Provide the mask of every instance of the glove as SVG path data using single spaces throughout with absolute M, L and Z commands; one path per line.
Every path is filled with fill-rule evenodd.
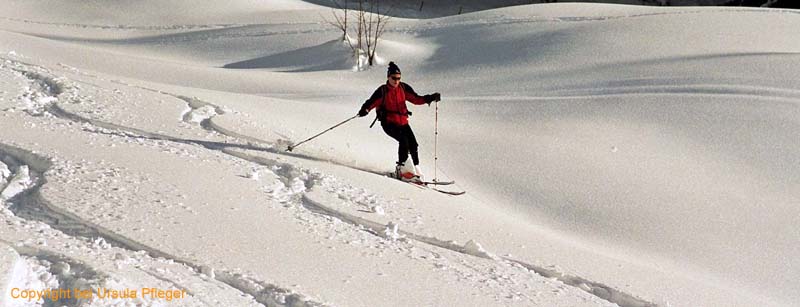
M 426 102 L 426 103 L 430 105 L 430 103 L 435 101 L 437 102 L 441 100 L 441 96 L 440 93 L 433 93 L 435 94 L 426 95 L 423 97 Z
M 367 115 L 368 113 L 368 111 L 364 109 L 360 109 L 357 114 L 358 114 L 359 117 L 363 117 Z

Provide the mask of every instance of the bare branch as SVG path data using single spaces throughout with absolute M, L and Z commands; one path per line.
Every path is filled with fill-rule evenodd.
M 322 19 L 327 23 L 341 31 L 342 35 L 342 39 L 347 41 L 357 61 L 361 65 L 360 55 L 364 55 L 370 66 L 374 65 L 374 61 L 376 54 L 379 39 L 385 31 L 387 23 L 391 19 L 388 14 L 395 7 L 392 5 L 384 12 L 382 12 L 381 0 L 356 0 L 355 11 L 351 17 L 348 0 L 344 0 L 344 7 L 336 0 L 332 0 L 336 9 L 332 9 L 333 20 L 326 19 L 323 15 Z M 356 34 L 356 38 L 350 38 L 347 33 L 351 30 L 355 30 Z M 354 22 L 356 26 L 351 26 Z
M 356 48 L 353 44 L 348 38 L 347 34 L 349 27 L 348 21 L 349 17 L 348 6 L 347 0 L 345 0 L 344 5 L 345 6 L 341 6 L 338 1 L 332 1 L 337 8 L 330 11 L 334 18 L 334 20 L 330 20 L 326 18 L 320 14 L 323 20 L 327 23 L 341 31 L 342 35 L 342 40 L 347 42 L 349 46 L 354 53 L 356 52 Z M 337 10 L 342 10 L 343 14 L 341 15 L 337 13 Z

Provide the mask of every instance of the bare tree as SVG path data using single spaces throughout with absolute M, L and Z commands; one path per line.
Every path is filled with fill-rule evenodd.
M 354 16 L 355 20 L 351 20 L 350 11 L 349 7 L 352 2 L 345 0 L 343 5 L 334 0 L 335 8 L 332 12 L 334 19 L 333 21 L 325 20 L 330 24 L 342 32 L 342 39 L 347 42 L 353 51 L 355 57 L 359 67 L 363 64 L 362 57 L 366 58 L 366 64 L 370 66 L 374 66 L 378 43 L 385 30 L 386 25 L 390 19 L 388 15 L 392 9 L 391 5 L 387 10 L 382 11 L 380 0 L 354 0 L 356 5 Z M 354 28 L 350 25 L 355 22 L 354 29 L 356 33 L 355 38 L 349 37 L 348 32 Z
M 348 0 L 344 0 L 344 5 L 340 5 L 338 1 L 333 0 L 334 5 L 336 8 L 332 9 L 332 13 L 334 20 L 329 20 L 322 16 L 325 21 L 342 32 L 342 40 L 348 43 L 351 49 L 355 52 L 356 48 L 349 39 L 348 35 L 349 25 L 348 23 L 350 14 L 348 6 Z M 341 14 L 336 11 L 341 10 Z
M 362 0 L 358 0 L 357 21 L 357 48 L 359 54 L 363 50 L 362 45 L 363 47 L 363 35 L 365 31 L 364 20 L 365 20 L 364 1 Z M 357 57 L 359 56 L 357 53 Z
M 374 63 L 375 55 L 380 37 L 383 35 L 386 25 L 391 18 L 387 15 L 391 9 L 391 7 L 382 15 L 380 9 L 380 0 L 374 0 L 370 5 L 368 17 L 364 21 L 366 33 L 365 32 L 366 50 L 368 58 L 368 64 L 373 67 Z

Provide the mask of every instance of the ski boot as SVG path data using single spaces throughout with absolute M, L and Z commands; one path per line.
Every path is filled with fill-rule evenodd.
M 405 164 L 398 161 L 395 170 L 395 177 L 400 180 L 408 182 L 422 182 L 421 178 L 416 172 L 416 167 L 412 168 L 405 166 Z

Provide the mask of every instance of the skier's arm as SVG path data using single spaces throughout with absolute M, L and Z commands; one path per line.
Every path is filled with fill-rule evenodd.
M 417 94 L 411 86 L 405 83 L 402 83 L 401 86 L 404 91 L 406 100 L 416 105 L 420 105 L 428 103 L 425 99 Z
M 375 91 L 369 99 L 365 101 L 366 102 L 362 105 L 360 110 L 366 111 L 367 112 L 381 104 L 383 99 L 382 90 L 381 86 L 379 88 L 375 90 Z
M 403 83 L 403 87 L 405 94 L 407 100 L 416 105 L 429 104 L 434 101 L 439 101 L 440 97 L 440 93 L 435 93 L 430 95 L 420 96 L 416 93 L 410 85 Z

